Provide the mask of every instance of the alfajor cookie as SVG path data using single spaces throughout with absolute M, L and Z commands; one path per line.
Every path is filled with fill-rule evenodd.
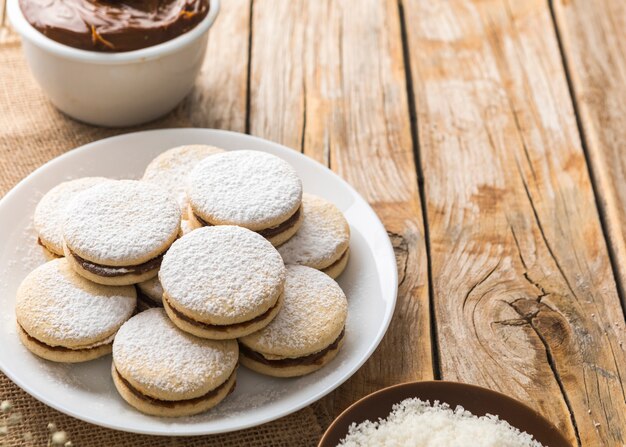
M 281 306 L 285 275 L 285 268 L 281 257 L 274 247 L 260 235 L 244 228 L 233 226 L 216 226 L 198 229 L 184 236 L 173 244 L 164 257 L 159 276 L 163 289 L 163 305 L 168 315 L 179 328 L 200 337 L 215 339 L 232 339 L 251 333 L 267 325 L 277 314 Z
M 287 269 L 283 307 L 274 320 L 262 330 L 240 338 L 240 360 L 243 365 L 259 373 L 277 377 L 291 377 L 305 375 L 320 369 L 334 358 L 343 344 L 347 311 L 347 300 L 342 290 L 333 279 L 318 270 L 303 266 L 289 265 Z
M 131 286 L 121 287 L 104 286 L 91 282 L 74 272 L 65 258 L 60 258 L 42 265 L 30 273 L 19 286 L 16 298 L 16 313 L 18 332 L 21 341 L 31 352 L 45 359 L 58 362 L 81 362 L 91 360 L 110 353 L 114 336 L 123 323 L 131 317 L 136 307 L 136 295 L 135 288 Z
M 150 162 L 145 171 L 142 180 L 156 184 L 167 190 L 176 198 L 183 213 L 183 219 L 186 219 L 187 204 L 186 191 L 186 179 L 189 174 L 198 163 L 209 156 L 224 152 L 223 150 L 213 146 L 195 144 L 175 147 L 162 153 Z
M 216 405 L 234 390 L 238 360 L 238 346 L 234 340 L 218 341 L 199 338 L 179 330 L 168 318 L 162 309 L 150 309 L 135 316 L 123 325 L 116 335 L 113 345 L 113 356 L 112 373 L 114 384 L 124 400 L 139 411 L 151 415 L 169 417 L 186 416 L 203 412 Z
M 297 232 L 302 222 L 302 214 L 300 209 L 302 196 L 302 183 L 296 172 L 287 162 L 273 155 L 256 151 L 243 150 L 218 154 L 207 158 L 198 164 L 189 176 L 187 193 L 191 210 L 189 218 L 201 226 L 224 225 L 235 225 L 244 227 L 259 233 L 277 246 L 285 242 Z
M 155 277 L 143 282 L 137 284 L 137 297 L 139 310 L 143 310 L 154 307 L 162 307 L 162 301 L 163 289 L 157 275 Z
M 278 248 L 278 250 L 286 264 L 295 264 L 308 266 L 322 271 L 333 278 L 338 277 L 346 267 L 349 256 L 350 226 L 341 211 L 333 204 L 317 196 L 305 193 L 302 202 L 303 222 L 297 233 L 290 239 Z
M 38 242 L 42 247 L 47 259 L 51 259 L 64 256 L 62 228 L 65 215 L 65 210 L 68 204 L 75 195 L 97 184 L 108 180 L 101 177 L 86 177 L 60 183 L 45 194 L 39 202 L 34 213 L 34 227 L 38 235 Z
M 181 214 L 178 204 L 166 191 L 157 186 L 146 182 L 129 180 L 118 180 L 101 183 L 75 196 L 66 209 L 66 217 L 63 228 L 64 252 L 74 269 L 81 275 L 97 283 L 112 285 L 127 285 L 146 281 L 157 274 L 164 253 L 178 236 L 180 228 Z

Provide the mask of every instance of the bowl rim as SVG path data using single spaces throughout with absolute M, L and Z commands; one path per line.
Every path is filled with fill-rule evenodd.
M 150 59 L 158 58 L 177 51 L 198 39 L 212 26 L 220 10 L 220 0 L 209 0 L 209 11 L 206 17 L 192 29 L 174 38 L 162 43 L 141 49 L 126 52 L 108 53 L 78 49 L 58 42 L 47 37 L 31 25 L 24 16 L 19 5 L 19 0 L 7 0 L 7 15 L 11 24 L 22 38 L 47 51 L 63 58 L 90 63 L 112 65 L 137 62 L 143 62 Z
M 350 417 L 355 410 L 370 400 L 374 400 L 382 395 L 392 393 L 395 391 L 404 389 L 411 390 L 415 387 L 422 386 L 449 386 L 459 388 L 464 388 L 475 392 L 486 393 L 514 404 L 541 420 L 551 430 L 551 434 L 561 442 L 561 445 L 570 445 L 566 438 L 556 426 L 539 412 L 526 404 L 512 397 L 498 391 L 472 384 L 460 382 L 443 380 L 425 380 L 421 381 L 413 381 L 400 383 L 383 388 L 366 395 L 350 405 L 335 418 L 327 428 L 318 442 L 317 447 L 327 447 L 343 424 L 347 424 L 364 422 L 355 420 Z M 417 395 L 410 393 L 412 395 L 401 398 L 419 397 Z M 338 439 L 343 439 L 347 433 L 347 431 L 343 436 Z M 452 407 L 457 405 L 449 404 Z

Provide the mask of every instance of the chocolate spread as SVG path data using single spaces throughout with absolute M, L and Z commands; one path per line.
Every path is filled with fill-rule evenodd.
M 193 28 L 206 17 L 209 9 L 209 0 L 19 0 L 20 8 L 27 21 L 40 32 L 50 38 L 63 44 L 80 49 L 103 52 L 125 52 L 144 48 L 165 42 L 185 33 Z
M 147 401 L 153 404 L 169 407 L 173 407 L 182 403 L 188 404 L 197 403 L 215 396 L 223 389 L 227 386 L 232 374 L 223 384 L 203 395 L 195 398 L 176 401 L 169 401 L 153 398 L 142 393 L 134 387 L 125 379 L 120 375 L 116 368 L 114 368 L 115 373 L 122 383 L 135 395 L 139 398 Z M 236 385 L 236 381 L 230 389 L 228 395 L 234 391 Z
M 71 254 L 80 265 L 84 269 L 96 275 L 103 277 L 116 277 L 131 274 L 141 274 L 155 269 L 160 267 L 164 253 L 144 263 L 130 266 L 108 266 L 92 262 L 85 259 L 70 251 Z
M 264 237 L 269 238 L 281 233 L 294 226 L 298 220 L 301 212 L 301 207 L 296 210 L 296 211 L 293 215 L 286 220 L 280 224 L 274 227 L 269 228 L 255 231 Z M 204 226 L 213 226 L 213 225 L 200 217 L 194 212 L 194 217 Z
M 262 314 L 252 319 L 243 322 L 225 325 L 215 325 L 201 322 L 188 317 L 173 307 L 170 301 L 164 296 L 163 299 L 168 302 L 169 307 L 176 316 L 181 319 L 193 325 L 203 328 L 213 330 L 226 330 L 238 328 L 243 328 L 248 326 L 258 321 L 265 319 L 275 308 L 278 305 L 279 301 L 266 311 Z
M 260 363 L 275 367 L 284 367 L 304 365 L 320 364 L 323 358 L 328 352 L 337 348 L 345 333 L 345 327 L 335 341 L 321 351 L 305 356 L 294 358 L 287 358 L 275 360 L 271 360 L 266 358 L 260 353 L 253 350 L 241 343 L 239 343 L 240 353 Z

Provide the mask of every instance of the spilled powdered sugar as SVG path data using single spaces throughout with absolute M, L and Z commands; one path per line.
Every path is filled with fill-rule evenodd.
M 152 253 L 155 257 L 178 234 L 181 216 L 180 208 L 164 189 L 146 182 L 127 180 L 120 180 L 101 183 L 77 195 L 68 206 L 63 231 L 66 243 L 77 255 L 94 262 L 122 265 L 148 261 L 144 258 Z
M 173 244 L 164 257 L 159 274 L 160 281 L 165 292 L 173 301 L 188 309 L 201 315 L 231 318 L 243 317 L 243 321 L 257 315 L 259 308 L 268 308 L 269 299 L 278 295 L 284 283 L 285 269 L 282 259 L 274 247 L 264 238 L 258 234 L 244 228 L 232 226 L 217 226 L 198 229 L 184 236 Z
M 212 146 L 204 145 L 187 145 L 173 148 L 162 153 L 153 160 L 147 167 L 143 176 L 142 180 L 156 184 L 170 192 L 178 201 L 181 210 L 185 210 L 187 206 L 186 191 L 186 179 L 189 174 L 198 163 L 208 156 L 223 152 L 223 150 Z
M 70 345 L 83 344 L 88 340 L 97 341 L 112 335 L 122 323 L 132 315 L 136 305 L 136 293 L 133 286 L 118 287 L 98 285 L 93 283 L 73 272 L 65 258 L 60 258 L 40 266 L 28 275 L 21 284 L 17 292 L 16 311 L 18 322 L 29 334 L 50 344 Z
M 196 392 L 207 392 L 207 385 L 209 390 L 222 383 L 230 376 L 238 361 L 238 347 L 235 340 L 219 341 L 204 339 L 185 333 L 174 326 L 162 309 L 150 309 L 133 317 L 119 329 L 113 345 L 113 359 L 116 367 L 122 376 L 138 382 L 148 390 L 165 391 L 169 393 L 183 395 Z
M 44 241 L 59 254 L 63 254 L 63 241 L 62 228 L 67 206 L 75 195 L 99 183 L 106 181 L 108 179 L 101 177 L 85 177 L 60 183 L 45 194 L 36 207 L 34 214 L 34 225 L 36 230 Z
M 321 350 L 338 337 L 344 326 L 347 314 L 347 301 L 343 292 L 337 283 L 327 275 L 317 270 L 303 266 L 289 265 L 287 269 L 283 307 L 276 317 L 263 329 L 248 336 L 242 337 L 242 341 L 253 349 L 266 353 L 279 356 L 300 355 Z
M 295 170 L 285 161 L 273 155 L 256 151 L 234 151 L 207 157 L 193 170 L 188 179 L 188 195 L 194 209 L 202 215 L 218 223 L 239 225 L 255 230 L 278 224 L 296 211 L 302 200 L 302 183 Z
M 344 252 L 348 246 L 350 235 L 349 226 L 345 218 L 336 206 L 319 197 L 305 193 L 302 200 L 303 212 L 303 222 L 296 235 L 280 246 L 278 250 L 286 264 L 295 264 L 304 265 L 316 268 L 325 268 L 334 262 L 336 256 Z

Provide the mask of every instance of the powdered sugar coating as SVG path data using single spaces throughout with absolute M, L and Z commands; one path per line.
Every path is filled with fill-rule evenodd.
M 296 235 L 280 246 L 278 250 L 286 264 L 299 264 L 319 269 L 323 269 L 331 265 L 348 248 L 350 236 L 349 225 L 340 210 L 333 204 L 319 197 L 305 193 L 303 197 L 303 222 Z
M 70 250 L 81 257 L 94 262 L 111 266 L 135 265 L 145 262 L 163 252 L 177 236 L 180 228 L 181 213 L 176 201 L 163 189 L 150 183 L 131 180 L 117 180 L 99 184 L 77 195 L 69 204 L 63 230 L 64 239 Z
M 241 227 L 231 226 L 202 227 L 184 236 L 173 244 L 164 257 L 159 274 L 160 279 L 165 295 L 178 310 L 190 313 L 198 320 L 213 324 L 230 324 L 249 320 L 263 313 L 274 305 L 283 288 L 285 276 L 285 268 L 281 257 L 274 247 L 264 238 L 258 234 Z
M 192 171 L 188 179 L 188 187 L 187 191 L 190 203 L 195 213 L 210 223 L 222 225 L 238 225 L 253 230 L 258 230 L 277 225 L 292 215 L 300 207 L 302 196 L 302 183 L 293 167 L 283 160 L 273 155 L 257 151 L 244 150 L 218 154 L 205 159 Z
M 284 294 L 284 304 L 277 316 L 264 329 L 239 339 L 242 343 L 254 350 L 262 353 L 268 357 L 299 357 L 320 351 L 337 339 L 344 327 L 347 315 L 347 300 L 344 293 L 336 282 L 324 273 L 306 266 L 288 265 Z
M 201 396 L 225 382 L 236 367 L 238 359 L 238 346 L 234 340 L 216 341 L 199 338 L 179 330 L 169 319 L 163 310 L 154 308 L 143 312 L 133 317 L 120 328 L 113 344 L 113 359 L 115 366 L 121 375 L 132 384 L 139 387 L 142 392 L 156 398 L 168 400 L 188 399 Z
M 132 314 L 136 306 L 136 292 L 133 286 L 115 287 L 95 284 L 75 273 L 65 258 L 60 258 L 42 265 L 30 273 L 18 288 L 16 302 L 16 314 L 18 322 L 30 336 L 50 345 L 70 347 L 87 346 L 112 336 L 117 330 Z
M 147 167 L 143 176 L 142 180 L 156 184 L 170 192 L 178 201 L 181 210 L 186 210 L 187 205 L 186 190 L 186 178 L 196 165 L 202 160 L 209 156 L 223 152 L 223 150 L 213 146 L 203 145 L 186 145 L 170 149 L 162 153 L 154 159 Z
M 108 179 L 101 177 L 86 177 L 60 183 L 45 194 L 37 205 L 34 214 L 34 227 L 42 241 L 48 249 L 59 255 L 63 256 L 63 237 L 62 230 L 66 207 L 75 195 L 91 187 Z

